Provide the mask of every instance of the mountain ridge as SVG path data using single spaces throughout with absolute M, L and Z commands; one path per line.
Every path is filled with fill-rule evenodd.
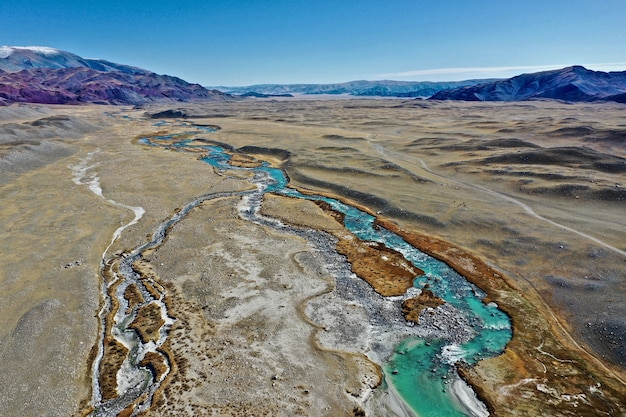
M 606 72 L 589 70 L 582 66 L 576 65 L 560 69 L 519 75 L 511 78 L 448 90 L 435 93 L 430 99 L 435 100 L 488 101 L 521 101 L 539 99 L 551 99 L 575 102 L 610 101 L 624 102 L 626 98 L 626 71 L 618 72 Z
M 441 90 L 473 85 L 490 81 L 495 79 L 486 79 L 484 80 L 469 80 L 449 82 L 411 81 L 376 80 L 377 81 L 358 80 L 340 83 L 320 84 L 309 83 L 291 84 L 259 84 L 247 86 L 236 87 L 220 86 L 210 87 L 233 95 L 243 95 L 252 93 L 272 95 L 287 94 L 303 94 L 308 95 L 331 94 L 335 95 L 346 94 L 357 96 L 407 97 L 429 97 Z
M 214 90 L 209 90 L 198 84 L 189 83 L 177 77 L 157 74 L 145 69 L 98 59 L 86 59 L 72 53 L 48 47 L 13 47 L 1 46 L 0 51 L 0 106 L 6 106 L 16 102 L 48 104 L 86 104 L 139 105 L 155 102 L 180 102 L 233 99 L 231 95 Z
M 44 68 L 55 69 L 84 67 L 103 72 L 118 71 L 130 74 L 148 74 L 151 72 L 141 68 L 123 64 L 119 64 L 106 60 L 101 59 L 83 58 L 73 53 L 54 48 L 37 46 L 24 47 L 6 46 L 0 46 L 0 70 L 7 72 L 18 72 L 25 69 Z
M 593 71 L 577 65 L 560 69 L 519 75 L 508 79 L 481 79 L 447 82 L 380 80 L 376 81 L 360 80 L 330 84 L 261 84 L 239 87 L 205 87 L 187 82 L 177 77 L 157 74 L 141 68 L 100 59 L 83 58 L 70 52 L 48 47 L 34 46 L 28 47 L 0 46 L 0 105 L 8 105 L 15 102 L 25 102 L 55 104 L 82 104 L 86 103 L 139 105 L 152 102 L 174 101 L 178 102 L 233 99 L 233 94 L 243 98 L 250 97 L 267 98 L 294 95 L 350 95 L 360 97 L 383 97 L 428 98 L 435 100 L 489 101 L 519 101 L 541 99 L 552 99 L 573 102 L 612 101 L 626 103 L 626 72 L 607 72 Z

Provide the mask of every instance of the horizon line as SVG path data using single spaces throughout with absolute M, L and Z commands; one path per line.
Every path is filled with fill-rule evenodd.
M 586 69 L 605 72 L 614 71 L 626 71 L 626 62 L 615 62 L 611 63 L 567 64 L 516 66 L 472 67 L 454 67 L 373 74 L 369 77 L 354 78 L 347 81 L 323 82 L 290 82 L 286 83 L 274 82 L 260 82 L 236 85 L 214 84 L 209 86 L 213 88 L 238 88 L 263 85 L 319 85 L 342 84 L 357 81 L 394 81 L 417 82 L 459 82 L 469 80 L 492 79 L 504 79 L 522 75 L 526 70 L 530 73 L 560 69 L 573 66 L 582 66 Z M 411 77 L 417 77 L 414 79 L 405 79 Z
M 511 66 L 475 67 L 458 67 L 438 68 L 419 70 L 413 70 L 388 73 L 376 74 L 376 77 L 385 77 L 402 78 L 413 77 L 434 76 L 439 75 L 448 77 L 452 75 L 469 74 L 492 74 L 489 78 L 497 78 L 505 73 L 510 73 L 516 71 L 523 71 L 527 70 L 536 71 L 543 71 L 559 69 L 580 64 L 553 64 L 549 65 Z M 621 71 L 626 70 L 626 62 L 615 62 L 613 63 L 599 63 L 581 64 L 588 69 L 592 69 L 610 71 Z

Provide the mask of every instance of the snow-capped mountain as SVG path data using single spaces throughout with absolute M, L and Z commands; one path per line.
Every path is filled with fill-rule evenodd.
M 191 84 L 179 78 L 166 75 L 159 75 L 144 69 L 97 59 L 86 59 L 69 52 L 47 47 L 19 47 L 1 46 L 0 51 L 0 105 L 8 105 L 15 102 L 54 104 L 83 104 L 87 103 L 108 104 L 127 104 L 136 105 L 154 102 L 175 101 L 179 102 L 228 99 L 233 97 L 215 90 L 209 90 L 197 84 Z
M 83 67 L 105 72 L 114 71 L 119 71 L 130 74 L 144 74 L 150 72 L 140 68 L 127 65 L 118 64 L 105 60 L 83 58 L 70 52 L 59 50 L 54 48 L 37 46 L 26 47 L 0 46 L 0 69 L 9 72 L 17 72 L 25 69 L 40 68 L 56 69 L 65 68 L 74 68 Z

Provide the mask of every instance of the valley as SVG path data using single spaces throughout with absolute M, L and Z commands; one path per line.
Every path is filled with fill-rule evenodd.
M 469 384 L 491 415 L 623 415 L 626 372 L 624 280 L 626 273 L 625 219 L 626 127 L 621 103 L 481 103 L 411 100 L 248 99 L 244 100 L 138 107 L 14 105 L 1 109 L 0 180 L 3 267 L 0 309 L 0 380 L 8 393 L 0 399 L 1 415 L 98 415 L 94 391 L 94 362 L 116 363 L 98 343 L 108 319 L 99 320 L 107 295 L 118 291 L 127 314 L 139 299 L 168 307 L 161 317 L 148 307 L 130 315 L 135 327 L 151 353 L 143 364 L 161 379 L 147 414 L 246 415 L 413 415 L 392 383 L 410 337 L 422 326 L 404 319 L 398 300 L 386 304 L 362 271 L 370 267 L 376 276 L 389 269 L 379 260 L 358 268 L 359 252 L 390 260 L 391 252 L 357 247 L 337 254 L 345 235 L 344 218 L 324 205 L 271 192 L 248 204 L 257 187 L 254 168 L 265 162 L 283 172 L 291 187 L 301 193 L 335 200 L 375 217 L 375 224 L 445 264 L 476 286 L 484 304 L 496 306 L 511 319 L 512 337 L 502 355 L 456 366 L 460 383 Z M 108 271 L 118 271 L 124 260 L 141 277 L 134 284 L 141 296 L 128 285 L 110 288 Z M 207 146 L 221 147 L 241 169 L 220 167 L 206 163 Z M 417 312 L 419 324 L 455 305 L 430 300 Z M 430 288 L 438 297 L 435 275 L 418 276 L 409 296 Z M 158 226 L 179 215 L 161 242 L 146 246 Z M 173 142 L 151 147 L 145 138 L 173 138 L 186 141 L 187 150 Z M 137 415 L 143 408 L 116 408 L 115 415 Z M 185 118 L 150 118 L 166 109 Z M 153 332 L 162 326 L 169 334 L 166 341 Z M 125 381 L 117 377 L 110 395 Z

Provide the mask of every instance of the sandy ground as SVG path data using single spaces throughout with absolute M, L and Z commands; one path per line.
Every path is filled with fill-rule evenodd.
M 181 372 L 164 392 L 164 403 L 154 415 L 190 414 L 210 415 L 212 410 L 218 409 L 225 415 L 351 415 L 367 392 L 381 381 L 375 366 L 359 355 L 321 349 L 314 339 L 319 326 L 303 313 L 307 300 L 332 289 L 332 280 L 306 242 L 291 235 L 276 233 L 259 226 L 251 225 L 237 216 L 238 197 L 204 204 L 174 228 L 167 241 L 154 255 L 150 262 L 157 265 L 156 271 L 165 283 L 171 282 L 182 297 L 175 299 L 173 314 L 179 318 L 180 333 L 176 331 L 171 347 Z
M 204 137 L 239 148 L 261 159 L 282 163 L 293 184 L 311 190 L 330 193 L 369 208 L 405 230 L 432 235 L 472 253 L 496 269 L 509 288 L 497 294 L 512 310 L 516 334 L 510 350 L 498 359 L 482 363 L 466 375 L 499 415 L 526 415 L 549 409 L 551 415 L 568 415 L 584 408 L 586 415 L 624 414 L 626 307 L 624 301 L 625 245 L 626 129 L 621 105 L 541 103 L 503 104 L 444 103 L 396 100 L 315 101 L 254 100 L 183 107 L 195 123 L 218 124 L 222 130 Z M 146 210 L 139 222 L 125 230 L 109 249 L 109 255 L 140 245 L 159 223 L 191 199 L 212 189 L 237 190 L 246 188 L 245 181 L 225 180 L 194 156 L 136 144 L 136 136 L 166 130 L 145 119 L 143 110 L 102 107 L 11 106 L 0 110 L 0 246 L 0 415 L 32 415 L 61 416 L 79 414 L 90 400 L 90 352 L 98 336 L 99 266 L 115 230 L 133 219 L 134 212 L 95 195 L 87 186 L 74 183 L 72 167 L 82 164 L 99 183 L 106 199 Z M 377 390 L 365 405 L 362 400 L 379 381 L 378 369 L 357 350 L 334 351 L 319 341 L 320 325 L 304 313 L 311 297 L 321 293 L 330 298 L 334 284 L 306 241 L 245 222 L 237 216 L 237 198 L 205 202 L 174 228 L 172 235 L 148 260 L 173 297 L 177 319 L 170 345 L 178 364 L 152 415 L 190 414 L 199 415 L 269 415 L 285 409 L 286 415 L 349 415 L 373 408 L 403 414 L 392 393 Z M 274 201 L 274 211 L 287 218 L 324 218 L 314 205 L 305 209 Z M 316 226 L 329 230 L 328 218 Z

